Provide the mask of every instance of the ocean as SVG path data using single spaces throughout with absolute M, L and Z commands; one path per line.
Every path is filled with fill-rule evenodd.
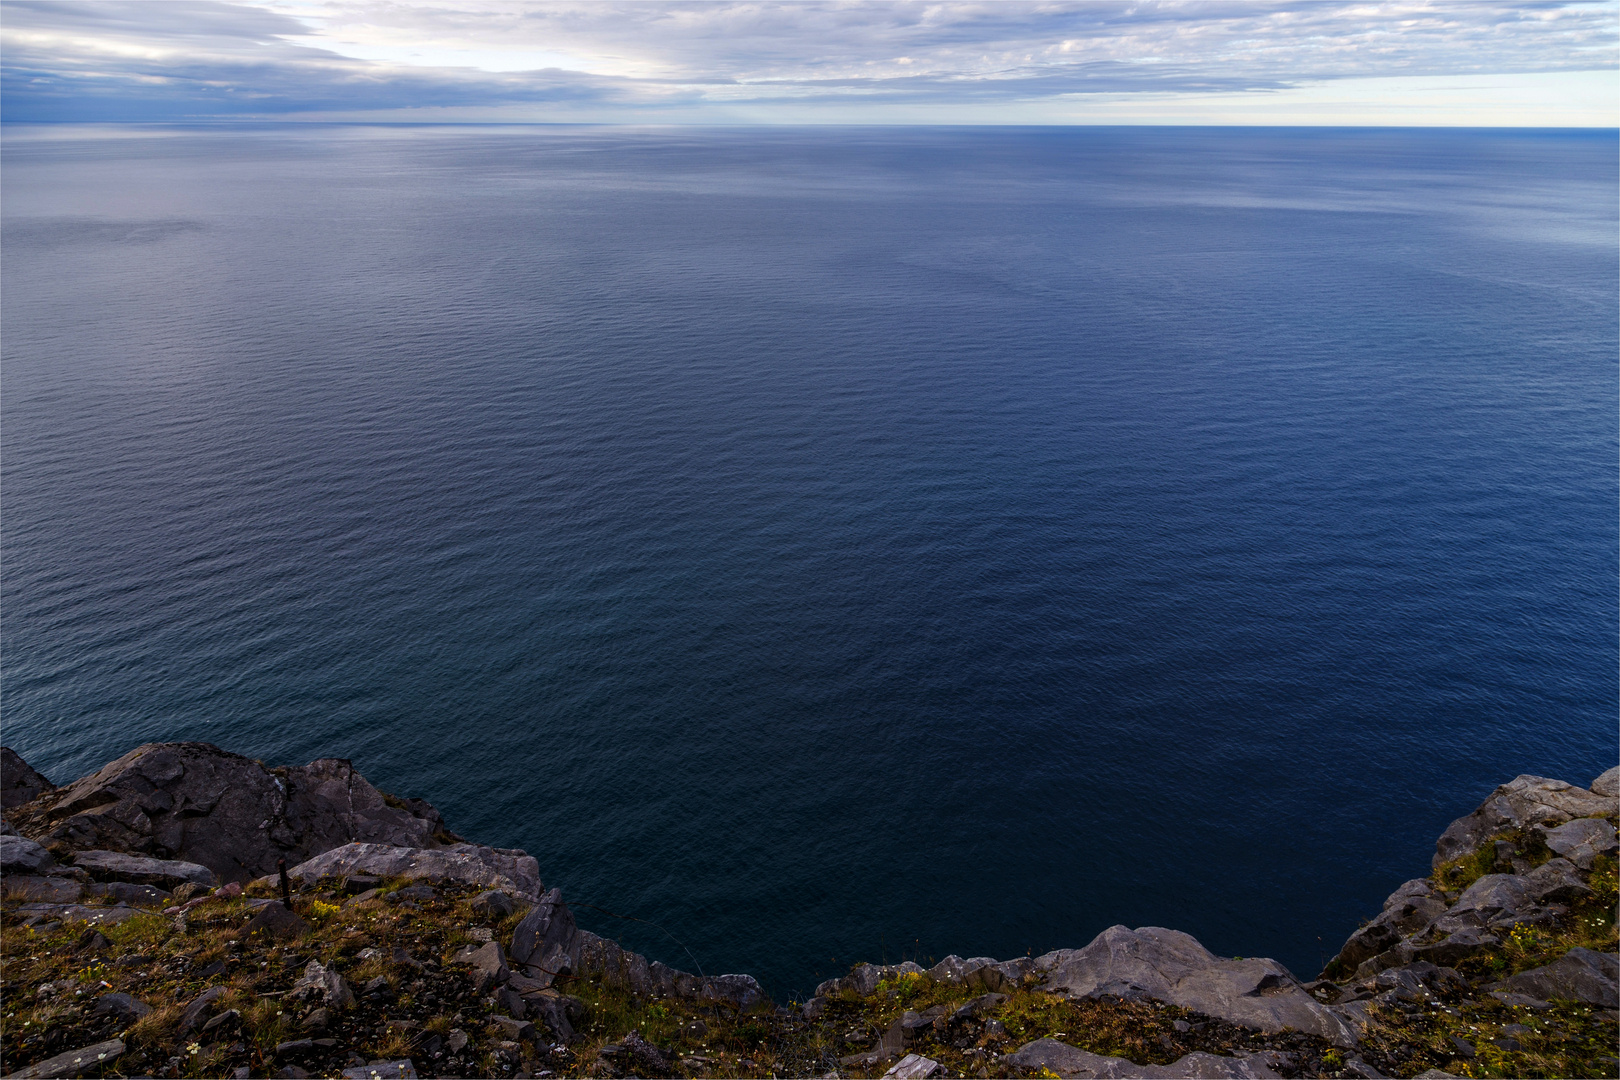
M 275 764 L 344 756 L 382 789 L 430 799 L 465 837 L 529 850 L 588 927 L 680 968 L 753 973 L 782 1001 L 859 961 L 1019 955 L 1082 945 L 1111 923 L 1178 927 L 1223 955 L 1274 956 L 1308 979 L 1401 880 L 1426 874 L 1435 836 L 1503 781 L 1528 772 L 1585 783 L 1616 762 L 1620 266 L 1616 132 L 1204 129 L 10 126 L 4 131 L 0 371 L 0 672 L 4 741 L 59 784 L 151 740 L 205 740 Z

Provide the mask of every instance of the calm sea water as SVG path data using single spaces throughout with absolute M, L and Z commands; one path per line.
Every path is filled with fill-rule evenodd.
M 1423 873 L 1442 826 L 1521 771 L 1585 782 L 1616 762 L 1617 144 L 1615 133 L 1176 130 L 10 129 L 4 153 L 3 366 L 4 741 L 60 783 L 149 740 L 198 739 L 280 763 L 344 755 L 383 788 L 430 798 L 465 836 L 528 849 L 568 897 L 660 922 L 709 971 L 753 971 L 783 998 L 858 959 L 1019 954 L 1082 944 L 1113 922 L 1178 926 L 1224 954 L 1273 955 L 1308 977 L 1397 882 Z M 581 922 L 682 967 L 688 955 L 658 930 L 581 910 Z

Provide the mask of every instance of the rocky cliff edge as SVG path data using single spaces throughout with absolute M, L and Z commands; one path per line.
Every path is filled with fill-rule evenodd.
M 448 1075 L 766 1075 L 1182 1077 L 1537 1075 L 1616 1075 L 1616 868 L 1620 767 L 1584 787 L 1527 775 L 1502 786 L 1440 837 L 1430 875 L 1402 884 L 1315 980 L 1305 981 L 1268 958 L 1222 958 L 1171 928 L 1111 926 L 1083 947 L 1009 960 L 949 957 L 935 964 L 859 965 L 802 1004 L 776 1008 L 751 976 L 689 974 L 578 928 L 558 889 L 544 890 L 535 860 L 521 851 L 473 845 L 450 833 L 430 804 L 383 795 L 341 759 L 279 769 L 198 742 L 144 745 L 89 776 L 57 789 L 9 750 L 0 750 L 0 876 L 8 957 L 26 941 L 32 969 L 9 962 L 3 981 L 9 1012 L 22 996 L 33 1014 L 6 1032 L 6 1061 L 14 1076 L 90 1075 L 115 1063 L 164 1075 L 197 1075 L 198 1056 L 222 1075 Z M 187 1002 L 183 1012 L 151 991 L 153 977 Z M 43 978 L 64 966 L 87 971 L 67 982 Z M 130 994 L 104 976 L 129 971 Z M 287 865 L 287 902 L 274 900 Z M 42 943 L 72 940 L 54 956 Z

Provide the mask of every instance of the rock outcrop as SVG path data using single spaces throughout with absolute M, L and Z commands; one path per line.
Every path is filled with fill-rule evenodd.
M 548 990 L 559 977 L 582 975 L 601 979 L 604 984 L 644 997 L 723 1001 L 745 1010 L 768 1005 L 770 1000 L 753 976 L 733 974 L 711 976 L 693 975 L 624 949 L 615 942 L 578 928 L 558 889 L 549 891 L 515 928 L 509 946 L 512 962 L 524 971 L 523 996 Z
M 1369 1061 L 1410 1076 L 1421 1067 L 1476 1055 L 1482 1015 L 1499 1050 L 1538 1030 L 1496 1014 L 1563 1010 L 1580 1023 L 1614 1023 L 1620 956 L 1577 946 L 1613 939 L 1580 928 L 1604 923 L 1614 895 L 1620 767 L 1582 787 L 1520 775 L 1450 826 L 1437 843 L 1434 874 L 1397 887 L 1374 918 L 1353 933 L 1319 980 L 1305 984 L 1273 959 L 1218 957 L 1186 933 L 1159 927 L 1108 927 L 1084 947 L 1004 960 L 950 956 L 934 964 L 861 965 L 822 983 L 802 1009 L 776 1009 L 752 976 L 680 971 L 579 927 L 559 888 L 544 889 L 537 861 L 522 851 L 472 845 L 451 834 L 429 804 L 383 796 L 342 760 L 273 769 L 200 743 L 146 745 L 69 786 L 54 788 L 6 750 L 4 790 L 35 794 L 7 807 L 16 830 L 0 829 L 0 879 L 8 930 L 61 935 L 44 953 L 106 957 L 105 973 L 138 963 L 154 978 L 179 977 L 163 1001 L 186 1001 L 176 1032 L 225 1055 L 245 1056 L 243 1012 L 226 1007 L 224 978 L 248 978 L 304 1015 L 266 1054 L 284 1075 L 300 1075 L 295 1059 L 330 1074 L 359 1075 L 335 1036 L 367 1029 L 393 1048 L 412 1022 L 382 1018 L 396 1006 L 438 1011 L 435 1028 L 411 1037 L 433 1057 L 509 1075 L 544 1059 L 550 1069 L 589 1064 L 588 1075 L 707 1075 L 717 1059 L 665 1050 L 632 1028 L 582 1063 L 573 1056 L 603 988 L 663 1019 L 675 1012 L 689 1052 L 710 1023 L 775 1027 L 772 1037 L 840 1047 L 821 1063 L 906 1080 L 974 1069 L 979 1075 L 1170 1078 L 1380 1074 Z M 126 993 L 108 982 L 74 1038 L 39 1045 L 29 1076 L 84 1066 L 84 1050 L 43 1060 L 47 1053 L 101 1039 L 155 1013 L 132 980 Z M 134 948 L 115 958 L 113 925 L 160 910 L 178 943 L 163 968 Z M 253 953 L 231 976 L 225 959 L 191 969 L 188 919 L 203 927 L 232 926 L 227 961 Z M 1132 1025 L 1125 1041 L 1087 1043 L 1090 1020 L 1030 1029 L 1034 1014 L 1044 1010 Z M 1432 1041 L 1399 1026 L 1449 1017 L 1470 1025 Z M 300 915 L 276 898 L 282 859 Z M 22 996 L 49 1003 L 61 993 L 54 976 Z M 350 952 L 378 924 L 394 926 L 393 938 Z M 1061 1039 L 1150 1058 L 1152 1065 L 1089 1051 Z M 415 1065 L 389 1051 L 388 1075 L 415 1075 Z M 468 1014 L 477 1016 L 483 1059 L 470 1055 Z M 87 1051 L 118 1056 L 123 1043 L 94 1044 Z M 397 942 L 407 926 L 415 937 L 414 956 Z
M 275 768 L 204 743 L 144 744 L 94 773 L 61 788 L 47 788 L 28 801 L 8 808 L 8 818 L 19 833 L 53 850 L 59 859 L 74 851 L 99 850 L 195 863 L 206 867 L 223 880 L 242 882 L 275 871 L 279 860 L 294 864 L 352 842 L 433 849 L 458 843 L 431 805 L 421 800 L 389 799 L 365 780 L 347 760 L 322 759 L 301 767 Z M 17 791 L 33 790 L 35 773 L 8 749 L 6 775 L 22 777 Z
M 1531 775 L 1522 775 L 1499 787 L 1471 814 L 1452 823 L 1437 841 L 1433 863 L 1435 867 L 1476 851 L 1487 838 L 1506 829 L 1536 826 L 1554 827 L 1579 818 L 1614 816 L 1620 812 L 1620 798 L 1611 793 L 1620 777 L 1620 766 L 1604 773 L 1586 790 L 1565 782 Z
M 1034 960 L 1034 969 L 1043 973 L 1042 988 L 1074 997 L 1112 996 L 1155 999 L 1271 1033 L 1291 1029 L 1321 1036 L 1336 1045 L 1351 1047 L 1358 1041 L 1353 1026 L 1312 997 L 1286 968 L 1270 959 L 1226 959 L 1215 956 L 1188 934 L 1153 926 L 1133 930 L 1117 925 L 1106 930 L 1081 950 L 1061 950 Z
M 1474 812 L 1453 822 L 1438 839 L 1433 864 L 1437 870 L 1466 858 L 1483 859 L 1491 872 L 1480 874 L 1459 892 L 1448 893 L 1429 878 L 1405 882 L 1386 901 L 1380 914 L 1353 934 L 1323 973 L 1324 977 L 1365 981 L 1387 969 L 1424 961 L 1445 967 L 1501 944 L 1504 935 L 1517 926 L 1552 923 L 1567 913 L 1570 905 L 1592 894 L 1584 879 L 1599 858 L 1613 858 L 1620 850 L 1612 820 L 1620 811 L 1620 799 L 1612 794 L 1620 777 L 1620 766 L 1599 776 L 1588 789 L 1542 777 L 1523 775 L 1495 790 Z M 1532 849 L 1538 843 L 1546 848 L 1537 855 Z

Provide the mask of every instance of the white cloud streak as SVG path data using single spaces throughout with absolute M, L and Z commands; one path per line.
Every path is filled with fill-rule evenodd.
M 241 116 L 429 115 L 448 118 L 692 120 L 835 118 L 881 121 L 927 113 L 1026 120 L 1055 117 L 1074 102 L 1282 95 L 1327 83 L 1372 80 L 1522 76 L 1543 86 L 1557 73 L 1614 71 L 1620 42 L 1620 10 L 1614 3 L 1526 2 L 1175 2 L 998 3 L 702 2 L 401 2 L 397 0 L 261 0 L 257 3 L 18 0 L 0 5 L 0 100 L 7 119 L 170 119 Z

